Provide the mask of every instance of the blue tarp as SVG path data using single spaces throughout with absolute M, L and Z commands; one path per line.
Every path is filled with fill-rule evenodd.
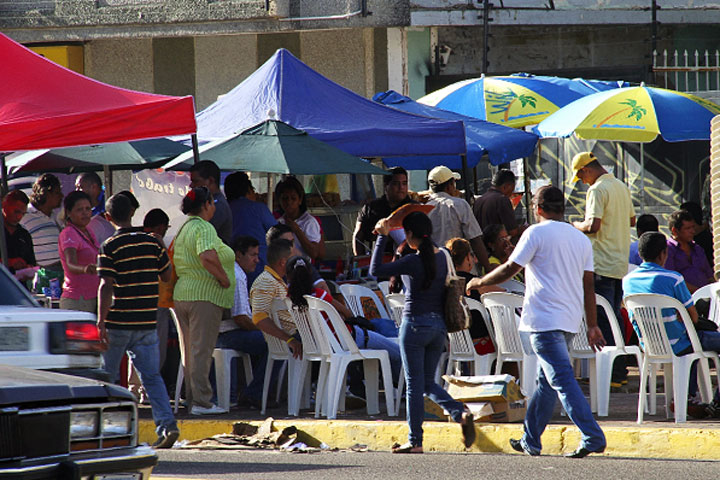
M 385 157 L 423 155 L 458 155 L 466 152 L 463 123 L 455 121 L 443 121 L 412 115 L 389 108 L 366 99 L 320 75 L 284 49 L 279 49 L 270 59 L 244 81 L 196 116 L 198 141 L 204 143 L 233 135 L 267 120 L 280 120 L 352 155 L 367 157 Z
M 483 155 L 488 154 L 491 165 L 499 165 L 520 158 L 530 156 L 534 151 L 539 137 L 534 134 L 437 108 L 418 103 L 409 98 L 391 90 L 375 94 L 373 100 L 396 109 L 415 114 L 433 118 L 463 121 L 465 128 L 468 167 L 473 167 L 480 161 Z M 415 166 L 425 162 L 423 157 L 403 159 L 393 158 L 392 163 L 409 168 L 418 168 Z M 460 156 L 444 159 L 444 164 L 451 168 L 460 168 L 461 162 Z M 432 162 L 439 162 L 435 157 Z

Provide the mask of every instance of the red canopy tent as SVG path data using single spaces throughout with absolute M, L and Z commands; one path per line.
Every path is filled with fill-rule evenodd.
M 0 152 L 98 144 L 196 133 L 194 102 L 192 96 L 176 97 L 144 93 L 111 86 L 89 78 L 60 66 L 31 51 L 0 33 L 0 62 L 3 66 L 0 82 Z M 0 214 L 0 243 L 2 254 L 6 253 L 2 217 Z M 7 181 L 3 156 L 1 154 L 3 182 Z

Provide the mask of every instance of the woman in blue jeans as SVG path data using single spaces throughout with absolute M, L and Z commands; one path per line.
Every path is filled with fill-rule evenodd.
M 418 253 L 408 255 L 388 264 L 383 264 L 383 254 L 390 229 L 388 219 L 379 220 L 375 230 L 378 235 L 370 267 L 370 275 L 378 276 L 402 275 L 406 290 L 406 299 L 399 339 L 401 353 L 407 385 L 407 399 L 406 406 L 409 429 L 409 442 L 403 445 L 395 444 L 392 448 L 392 453 L 423 453 L 423 444 L 424 394 L 447 411 L 455 422 L 461 423 L 464 444 L 468 448 L 475 440 L 473 416 L 461 402 L 455 400 L 434 381 L 435 372 L 447 340 L 447 332 L 444 320 L 444 290 L 447 273 L 447 263 L 445 255 L 436 248 L 431 240 L 432 223 L 424 213 L 414 212 L 407 215 L 402 222 L 408 245 Z

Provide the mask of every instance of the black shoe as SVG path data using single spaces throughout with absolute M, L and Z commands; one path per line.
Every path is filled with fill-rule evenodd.
M 541 454 L 527 450 L 522 446 L 521 440 L 517 439 L 510 439 L 509 442 L 511 447 L 516 451 L 520 453 L 524 453 L 531 456 L 538 456 Z
M 720 401 L 717 399 L 713 399 L 713 401 L 705 407 L 705 412 L 709 417 L 716 418 L 720 418 Z M 690 410 L 688 407 L 688 414 L 690 414 L 689 411 Z
M 175 427 L 174 429 L 164 430 L 157 440 L 152 446 L 153 448 L 160 449 L 168 449 L 172 447 L 178 438 L 180 434 L 179 430 Z
M 596 450 L 590 450 L 584 447 L 579 447 L 578 449 L 571 453 L 564 455 L 568 458 L 583 458 L 587 456 L 592 453 L 600 453 L 604 452 L 605 448 L 606 447 L 602 447 Z

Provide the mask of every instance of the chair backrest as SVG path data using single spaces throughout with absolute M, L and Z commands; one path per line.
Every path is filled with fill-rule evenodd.
M 390 316 L 395 323 L 398 328 L 399 328 L 402 322 L 402 317 L 406 299 L 405 295 L 400 293 L 394 294 L 388 294 L 385 298 L 387 307 L 388 307 Z
M 295 306 L 289 298 L 285 298 L 286 307 L 290 312 L 297 327 L 302 340 L 303 354 L 309 358 L 328 355 L 331 353 L 328 341 L 324 334 L 324 331 L 316 328 L 312 325 L 314 321 L 309 312 L 309 306 Z
M 714 282 L 697 289 L 692 295 L 692 299 L 694 303 L 701 299 L 709 299 L 710 302 L 708 319 L 717 323 L 720 319 L 719 318 L 720 302 L 718 302 L 718 293 L 720 290 L 720 282 Z
M 580 327 L 577 333 L 572 338 L 569 350 L 570 356 L 586 356 L 594 353 L 594 351 L 590 345 L 587 338 L 587 325 L 584 315 L 580 323 Z
M 382 281 L 377 283 L 378 287 L 378 288 L 382 294 L 385 299 L 386 299 L 390 292 L 389 291 L 389 281 Z
M 362 298 L 370 298 L 374 303 L 378 311 L 379 318 L 390 318 L 384 306 L 374 291 L 367 287 L 353 284 L 344 284 L 340 286 L 340 290 L 348 306 L 355 316 L 365 316 L 364 310 L 362 304 Z
M 451 354 L 470 356 L 474 356 L 475 352 L 474 344 L 468 329 L 464 329 L 459 331 L 451 333 L 448 333 L 449 343 L 449 350 Z
M 596 303 L 604 312 L 609 321 L 611 328 L 615 344 L 619 348 L 625 348 L 626 345 L 624 335 L 619 322 L 611 305 L 603 296 L 596 294 Z
M 643 349 L 649 357 L 672 359 L 673 351 L 666 332 L 662 309 L 674 309 L 680 317 L 680 320 L 684 325 L 694 351 L 702 351 L 695 329 L 684 305 L 674 298 L 668 296 L 656 294 L 636 294 L 625 297 L 624 301 L 640 331 Z
M 271 354 L 282 355 L 291 355 L 291 352 L 286 342 L 274 336 L 262 332 L 268 346 L 268 349 Z M 276 298 L 273 301 L 271 308 L 271 318 L 278 327 L 282 329 L 278 316 L 278 312 L 287 310 L 287 307 L 283 299 Z
M 513 279 L 508 280 L 497 285 L 503 288 L 509 293 L 514 293 L 520 295 L 524 295 L 525 291 L 525 284 L 517 280 Z
M 494 327 L 493 327 L 488 310 L 485 307 L 480 301 L 473 299 L 469 297 L 465 297 L 465 300 L 470 310 L 475 310 L 479 312 L 484 322 L 490 337 L 494 344 L 496 343 Z
M 325 333 L 329 345 L 333 353 L 348 352 L 355 354 L 359 354 L 359 349 L 343 320 L 332 305 L 320 299 L 305 294 L 305 298 L 309 306 L 309 310 L 318 329 L 322 329 Z M 335 335 L 332 334 L 328 325 L 328 321 L 332 325 Z
M 482 295 L 481 299 L 490 316 L 496 337 L 496 346 L 499 353 L 505 355 L 521 355 L 523 351 L 518 329 L 518 319 L 516 313 L 516 309 L 522 309 L 523 297 L 515 294 L 505 293 L 493 292 Z

